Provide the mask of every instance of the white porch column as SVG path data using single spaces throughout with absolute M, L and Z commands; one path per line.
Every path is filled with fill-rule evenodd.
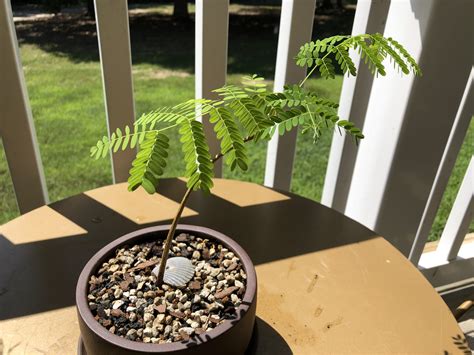
M 196 0 L 195 45 L 195 96 L 198 100 L 200 98 L 215 99 L 219 96 L 211 91 L 226 85 L 228 46 L 228 38 L 229 0 Z M 210 149 L 211 154 L 214 155 L 220 152 L 220 145 L 213 131 L 213 126 L 207 119 L 203 123 L 206 136 Z M 222 159 L 215 163 L 214 168 L 215 177 L 222 177 Z
M 472 157 L 450 214 L 438 245 L 437 251 L 442 259 L 450 261 L 456 258 L 467 233 L 469 229 L 469 225 L 474 216 L 474 157 Z
M 351 138 L 340 134 L 336 131 L 333 135 L 332 142 L 322 197 L 322 203 L 344 213 L 358 150 Z M 338 114 L 343 119 L 349 119 L 358 127 L 363 127 L 367 110 L 374 78 L 364 63 L 360 63 L 360 57 L 352 52 L 351 56 L 357 68 L 357 76 L 344 77 Z M 364 33 L 383 33 L 390 5 L 390 0 L 359 0 L 357 4 L 352 32 L 353 36 Z
M 130 41 L 128 14 L 128 0 L 95 0 L 95 8 L 99 46 L 107 121 L 109 136 L 118 128 L 122 128 L 126 125 L 132 126 L 135 119 Z M 136 150 L 128 149 L 113 154 L 111 158 L 114 183 L 127 181 L 132 162 L 136 154 Z
M 428 237 L 431 230 L 444 193 L 466 135 L 474 110 L 474 67 L 469 78 L 457 113 L 456 118 L 447 143 L 433 186 L 417 231 L 416 237 L 409 255 L 410 260 L 416 265 L 418 264 Z M 474 184 L 474 180 L 471 180 L 472 184 Z
M 364 126 L 365 138 L 360 146 L 351 182 L 345 213 L 349 216 L 380 233 L 407 255 L 410 250 L 432 186 L 472 65 L 472 46 L 468 45 L 473 43 L 472 19 L 474 4 L 471 0 L 452 2 L 440 0 L 400 0 L 391 2 L 384 35 L 392 36 L 405 46 L 418 62 L 423 72 L 423 78 L 402 77 L 387 66 L 387 76 L 374 80 Z
M 283 0 L 282 4 L 275 77 L 274 86 L 274 92 L 281 92 L 286 84 L 297 84 L 305 77 L 306 73 L 305 69 L 300 67 L 295 64 L 294 58 L 297 54 L 301 45 L 311 40 L 312 29 L 314 18 L 316 0 Z M 275 134 L 268 145 L 264 183 L 266 186 L 289 190 L 290 188 L 296 145 L 297 131 L 296 129 L 281 136 Z
M 18 44 L 9 0 L 0 0 L 0 135 L 2 139 L 20 213 L 25 213 L 48 202 L 48 196 L 39 149 L 25 82 L 22 65 L 20 60 Z

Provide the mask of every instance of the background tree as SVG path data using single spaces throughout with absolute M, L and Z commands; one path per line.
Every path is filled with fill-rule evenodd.
M 175 19 L 184 20 L 188 20 L 189 18 L 188 4 L 188 0 L 174 0 L 174 5 L 173 16 Z
M 94 0 L 87 0 L 87 5 L 86 3 L 87 9 L 87 15 L 92 19 L 96 18 L 95 17 L 95 13 Z

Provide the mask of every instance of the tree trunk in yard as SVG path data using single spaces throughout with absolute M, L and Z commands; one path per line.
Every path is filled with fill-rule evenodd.
M 174 0 L 174 8 L 173 17 L 177 19 L 188 19 L 189 17 L 188 7 L 187 0 Z
M 96 18 L 95 17 L 95 11 L 94 4 L 94 0 L 87 0 L 87 15 L 92 19 Z
M 332 6 L 332 1 L 330 0 L 322 0 L 321 3 L 321 4 L 320 8 L 325 9 L 332 9 L 333 5 Z

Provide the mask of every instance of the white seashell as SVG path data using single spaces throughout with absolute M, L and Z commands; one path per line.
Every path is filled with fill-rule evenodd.
M 194 275 L 194 267 L 189 259 L 182 257 L 170 257 L 167 261 L 163 279 L 164 282 L 172 286 L 180 287 L 184 286 L 191 280 Z M 153 274 L 158 275 L 160 264 L 158 264 L 152 271 Z

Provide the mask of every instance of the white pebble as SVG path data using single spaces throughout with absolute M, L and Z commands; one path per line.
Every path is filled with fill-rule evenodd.
M 114 301 L 112 305 L 112 308 L 115 309 L 119 309 L 124 303 L 124 301 L 118 300 L 116 301 Z
M 154 320 L 154 318 L 153 314 L 149 313 L 144 313 L 143 319 L 145 322 L 149 322 Z
M 183 327 L 179 330 L 185 332 L 186 334 L 191 335 L 194 333 L 194 329 L 190 327 Z

